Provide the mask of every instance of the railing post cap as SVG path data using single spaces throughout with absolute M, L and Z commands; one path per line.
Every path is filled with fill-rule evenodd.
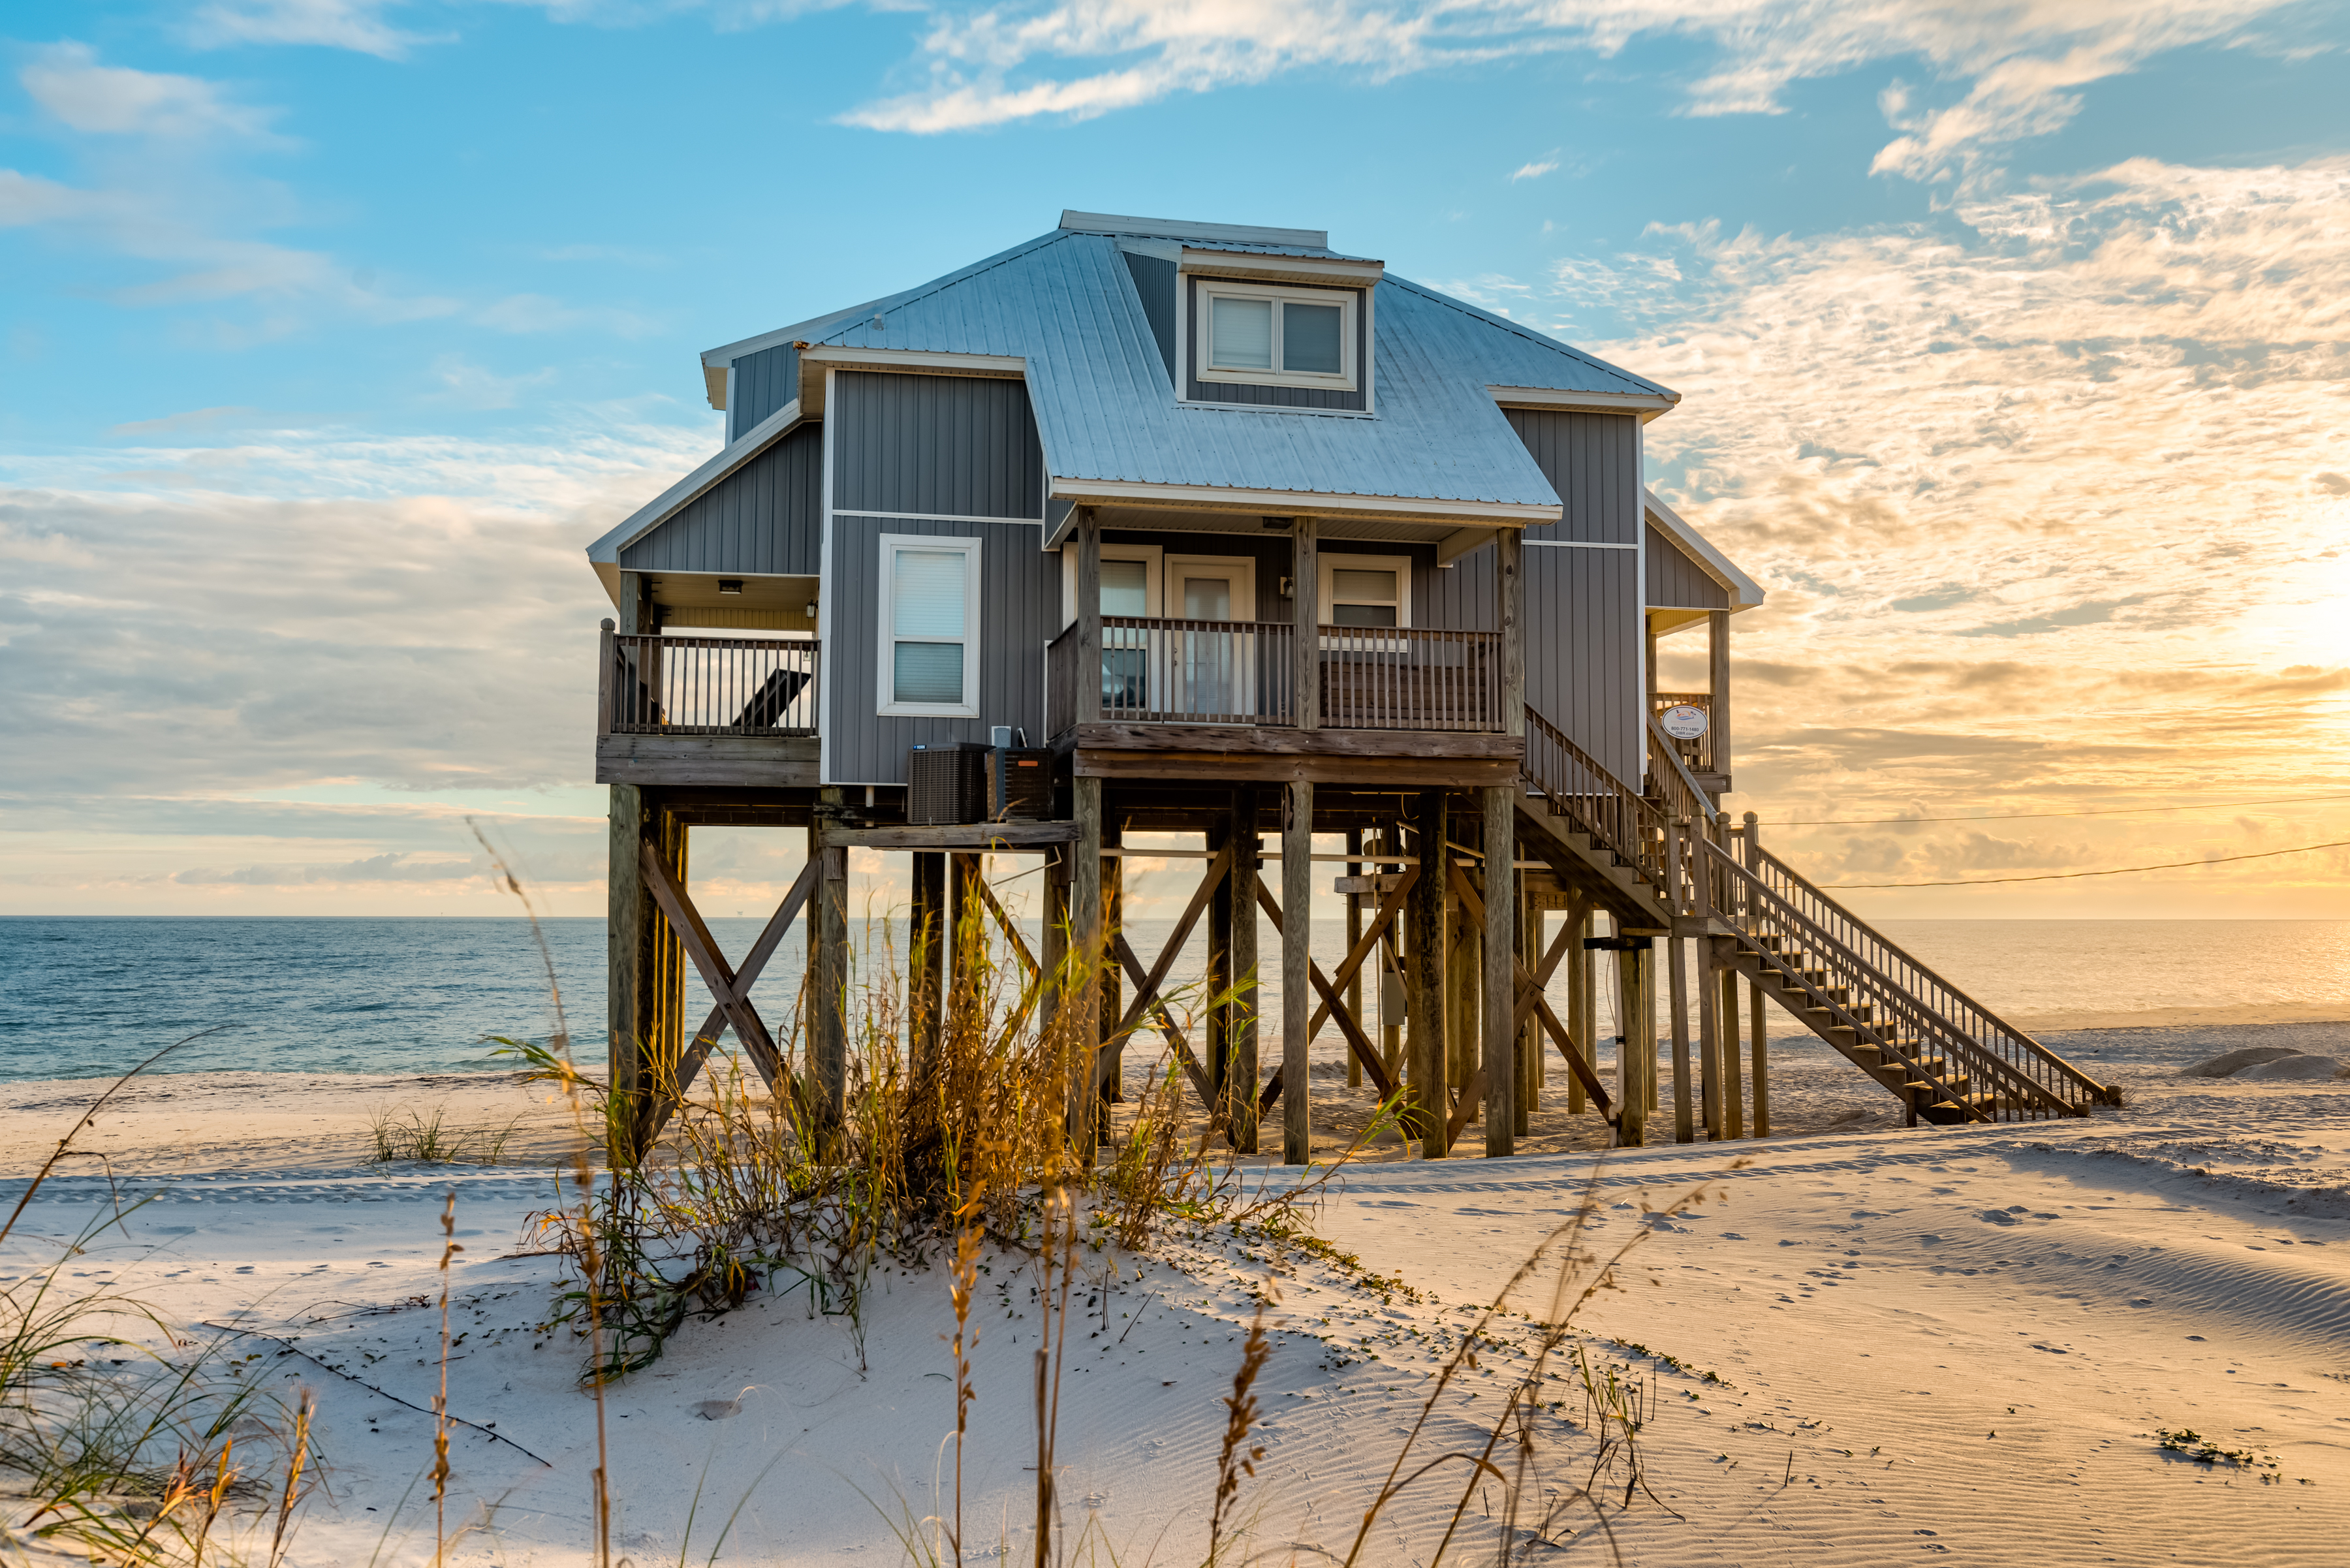
M 1759 821 L 1759 816 L 1757 813 L 1750 810 L 1744 814 L 1743 821 L 1750 826 L 1756 825 Z
M 607 632 L 612 632 L 616 630 L 616 623 L 614 619 L 608 617 L 603 618 L 600 623 L 600 630 Z

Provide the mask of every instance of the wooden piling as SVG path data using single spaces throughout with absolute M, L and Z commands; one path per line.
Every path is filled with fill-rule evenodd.
M 1620 1040 L 1617 1046 L 1619 1101 L 1618 1143 L 1625 1147 L 1644 1147 L 1647 1141 L 1646 1127 L 1656 1102 L 1656 1048 L 1653 987 L 1654 948 L 1641 947 L 1617 952 Z
M 1594 998 L 1596 954 L 1582 945 L 1593 933 L 1592 906 L 1578 896 L 1571 903 L 1566 916 L 1573 947 L 1564 961 L 1569 976 L 1568 1024 L 1571 1045 L 1596 1069 L 1597 1062 Z M 1586 1109 L 1586 1097 L 1580 1075 L 1569 1074 L 1567 1088 L 1569 1115 L 1580 1115 Z
M 1242 789 L 1234 794 L 1230 940 L 1230 961 L 1237 994 L 1232 1012 L 1229 1066 L 1225 1086 L 1229 1143 L 1238 1152 L 1252 1154 L 1258 1152 L 1259 1019 L 1263 1004 L 1259 990 L 1258 909 L 1253 891 L 1262 866 L 1253 791 Z
M 1700 936 L 1695 941 L 1701 1106 L 1705 1134 L 1709 1139 L 1719 1140 L 1724 1137 L 1722 1071 L 1722 1044 L 1719 1012 L 1719 969 L 1711 938 Z
M 1312 836 L 1314 784 L 1295 781 L 1284 786 L 1282 882 L 1283 1072 L 1283 1163 L 1289 1165 L 1311 1164 L 1310 1026 L 1316 997 L 1311 980 Z
M 1345 899 L 1347 928 L 1347 951 L 1351 953 L 1361 940 L 1363 909 L 1361 894 L 1349 891 Z M 1346 849 L 1350 857 L 1346 864 L 1346 875 L 1352 882 L 1364 875 L 1364 865 L 1357 857 L 1363 848 L 1363 834 L 1360 828 L 1349 828 L 1346 835 Z M 1348 1010 L 1358 1022 L 1364 1017 L 1362 971 L 1359 968 L 1348 983 L 1346 993 Z M 1351 1050 L 1347 1056 L 1347 1084 L 1349 1088 L 1360 1088 L 1362 1082 L 1362 1064 Z
M 1760 982 L 1751 982 L 1749 1002 L 1750 1053 L 1752 1088 L 1753 1136 L 1759 1139 L 1770 1136 L 1770 1100 L 1767 1071 L 1768 1044 L 1764 993 Z
M 1078 836 L 1072 848 L 1069 899 L 1070 994 L 1065 998 L 1074 1019 L 1066 1035 L 1071 1060 L 1066 1127 L 1074 1150 L 1082 1164 L 1091 1165 L 1098 1141 L 1102 1116 L 1096 1089 L 1103 1033 L 1099 998 L 1106 971 L 1102 859 L 1103 783 L 1099 778 L 1078 777 L 1072 780 L 1073 815 Z
M 917 1082 L 927 1077 L 935 1064 L 950 951 L 960 945 L 960 923 L 947 919 L 947 855 L 919 851 L 912 854 L 912 885 L 910 912 L 909 1041 L 910 1070 Z
M 1205 956 L 1203 985 L 1208 1002 L 1205 1022 L 1206 1070 L 1212 1110 L 1224 1106 L 1225 1085 L 1231 1069 L 1232 1003 L 1215 1002 L 1232 987 L 1232 881 L 1229 874 L 1211 894 L 1206 916 Z M 1211 823 L 1203 836 L 1203 849 L 1211 857 L 1232 842 L 1233 815 L 1228 809 Z
M 1114 947 L 1107 952 L 1101 971 L 1100 1002 L 1102 1038 L 1107 1041 L 1099 1071 L 1099 1097 L 1106 1106 L 1122 1101 L 1124 1039 L 1115 1038 L 1125 1012 L 1123 971 L 1114 957 Z M 1123 929 L 1124 857 L 1104 857 L 1100 872 L 1103 889 L 1105 942 L 1112 942 Z M 1122 846 L 1122 831 L 1116 822 L 1105 821 L 1102 831 L 1104 848 Z M 1110 1123 L 1106 1112 L 1100 1119 L 1105 1137 Z
M 1740 1055 L 1740 1027 L 1737 972 L 1726 963 L 1718 965 L 1721 999 L 1721 1082 L 1723 1096 L 1724 1136 L 1733 1140 L 1744 1137 Z
M 1409 1050 L 1415 1080 L 1413 1100 L 1423 1158 L 1442 1158 L 1449 1150 L 1447 1126 L 1451 1106 L 1447 1035 L 1446 923 L 1449 813 L 1447 796 L 1442 790 L 1422 790 L 1419 795 L 1414 838 L 1420 873 L 1410 893 L 1411 944 L 1408 1012 Z
M 1669 945 L 1669 1022 L 1671 1033 L 1675 1142 L 1684 1144 L 1695 1141 L 1695 1124 L 1691 1097 L 1688 981 L 1685 943 L 1677 933 L 1665 939 Z
M 1513 868 L 1516 786 L 1488 786 L 1482 791 L 1482 845 L 1485 868 L 1482 932 L 1482 1043 L 1485 1155 L 1490 1158 L 1513 1154 L 1518 1128 L 1519 1078 L 1515 1007 L 1519 935 L 1516 918 L 1522 899 Z
M 811 899 L 809 935 L 810 988 L 808 1030 L 811 1106 L 823 1137 L 837 1137 L 845 1120 L 847 1075 L 847 991 L 848 977 L 848 926 L 847 898 L 847 846 L 834 839 L 845 805 L 845 791 L 837 785 L 819 790 L 809 829 L 811 855 L 820 857 L 820 870 Z

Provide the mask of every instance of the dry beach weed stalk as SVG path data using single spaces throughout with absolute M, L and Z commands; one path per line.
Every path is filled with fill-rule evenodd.
M 64 1265 L 122 1227 L 144 1204 L 118 1199 L 60 1248 L 57 1262 L 0 1286 L 0 1552 L 11 1557 L 67 1556 L 131 1565 L 215 1563 L 226 1568 L 255 1560 L 242 1542 L 216 1538 L 236 1504 L 276 1493 L 274 1524 L 261 1562 L 283 1563 L 309 1487 L 313 1402 L 305 1390 L 290 1412 L 274 1411 L 222 1351 L 222 1343 L 185 1340 L 149 1304 L 102 1286 L 76 1293 L 60 1282 Z M 26 1208 L 96 1117 L 124 1086 L 180 1048 L 227 1027 L 217 1024 L 167 1045 L 112 1083 L 60 1138 L 0 1227 L 0 1245 L 13 1238 Z M 279 1451 L 283 1479 L 266 1489 L 238 1449 Z

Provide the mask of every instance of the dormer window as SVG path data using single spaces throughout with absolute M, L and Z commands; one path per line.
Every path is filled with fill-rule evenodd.
M 1197 299 L 1205 319 L 1201 361 L 1195 374 L 1202 381 L 1304 387 L 1351 391 L 1358 385 L 1356 359 L 1357 295 L 1351 291 L 1296 288 L 1254 283 L 1201 279 Z

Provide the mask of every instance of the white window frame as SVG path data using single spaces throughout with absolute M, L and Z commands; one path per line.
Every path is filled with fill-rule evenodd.
M 1163 557 L 1163 546 L 1103 543 L 1099 549 L 1102 561 L 1140 561 L 1146 565 L 1146 614 L 1156 617 L 1161 613 Z M 1078 610 L 1076 587 L 1077 547 L 1073 542 L 1061 547 L 1064 601 L 1064 628 L 1074 623 Z
M 883 716 L 976 718 L 979 713 L 979 666 L 981 661 L 982 539 L 975 537 L 883 534 L 879 536 L 878 628 L 877 714 Z M 966 595 L 963 635 L 960 639 L 931 639 L 921 640 L 942 641 L 960 640 L 964 650 L 962 701 L 955 703 L 901 702 L 895 699 L 894 571 L 895 556 L 901 550 L 960 552 L 966 556 Z
M 1197 362 L 1190 373 L 1201 383 L 1278 386 L 1354 391 L 1360 383 L 1357 352 L 1359 295 L 1354 290 L 1303 288 L 1256 282 L 1195 277 L 1191 280 L 1198 303 L 1189 325 Z M 1212 365 L 1213 300 L 1218 297 L 1276 300 L 1340 308 L 1341 373 L 1337 374 L 1293 372 L 1282 369 L 1284 313 L 1275 310 L 1273 329 L 1274 369 L 1221 369 Z
M 1339 569 L 1393 571 L 1398 578 L 1398 630 L 1412 627 L 1412 557 L 1404 556 L 1341 554 L 1318 555 L 1317 624 L 1327 626 L 1334 623 L 1336 574 Z M 1386 628 L 1347 628 L 1347 635 L 1368 638 Z

